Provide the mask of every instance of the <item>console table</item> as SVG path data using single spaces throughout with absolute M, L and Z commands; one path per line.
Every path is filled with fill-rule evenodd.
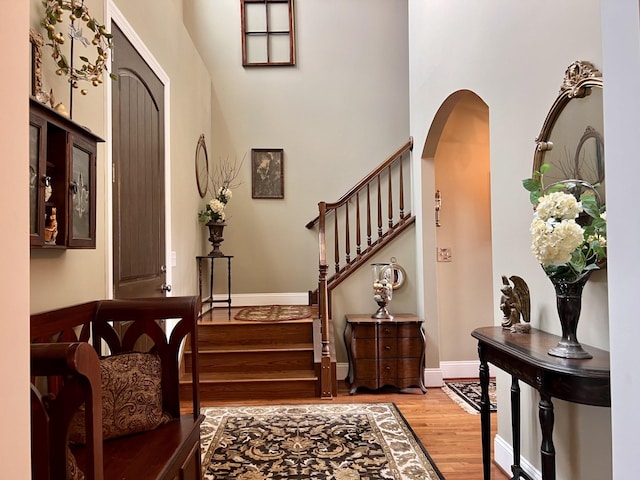
M 514 462 L 512 466 L 513 479 L 531 479 L 520 467 L 520 398 L 519 379 L 535 389 L 541 394 L 538 408 L 542 435 L 541 452 L 542 480 L 555 480 L 555 450 L 552 437 L 554 422 L 554 408 L 551 401 L 552 397 L 580 404 L 611 407 L 609 352 L 583 344 L 584 349 L 593 355 L 593 359 L 567 359 L 551 356 L 546 352 L 557 344 L 561 337 L 532 328 L 530 334 L 516 334 L 500 327 L 483 327 L 473 331 L 471 335 L 478 340 L 478 350 L 480 362 L 482 451 L 484 479 L 490 480 L 490 407 L 488 391 L 489 379 L 488 362 L 512 375 L 511 394 L 511 408 Z
M 228 314 L 231 315 L 231 261 L 233 256 L 224 255 L 222 256 L 198 256 L 196 257 L 198 269 L 198 282 L 199 290 L 198 290 L 203 310 L 201 316 L 209 311 L 213 308 L 215 303 L 226 303 L 228 307 Z M 227 297 L 222 299 L 214 300 L 213 296 L 214 274 L 215 260 L 226 260 L 227 264 Z M 209 269 L 206 271 L 209 275 L 208 280 L 208 296 L 203 296 L 203 274 L 205 273 L 205 266 L 208 261 L 209 265 Z M 208 309 L 204 308 L 208 305 Z
M 372 318 L 370 314 L 347 314 L 344 337 L 349 360 L 349 371 L 347 380 L 350 385 L 350 394 L 353 395 L 360 386 L 375 389 L 388 385 L 403 388 L 415 386 L 420 388 L 422 393 L 426 393 L 423 377 L 425 350 L 425 338 L 421 319 L 413 314 L 395 314 L 393 320 L 379 319 Z

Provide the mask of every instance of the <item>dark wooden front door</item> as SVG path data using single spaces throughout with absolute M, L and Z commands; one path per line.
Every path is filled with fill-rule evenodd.
M 118 75 L 118 80 L 114 82 L 112 91 L 113 135 L 113 254 L 114 294 L 115 298 L 126 298 L 164 295 L 163 285 L 165 281 L 165 242 L 164 113 L 164 85 L 116 25 L 112 23 L 111 30 L 114 36 L 113 72 Z

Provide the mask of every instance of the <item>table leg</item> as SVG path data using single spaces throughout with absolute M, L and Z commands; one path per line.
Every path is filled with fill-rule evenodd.
M 202 293 L 202 262 L 200 258 L 197 259 L 198 269 L 198 292 L 201 303 L 199 315 L 199 317 L 202 317 L 202 311 L 204 307 L 202 303 L 202 298 L 203 300 Z
M 210 267 L 209 296 L 211 311 L 211 315 L 213 315 L 213 310 L 215 306 L 214 301 L 213 293 L 214 287 L 213 288 L 214 272 L 214 267 L 215 263 L 214 261 L 214 257 L 211 257 L 209 261 L 210 261 Z
M 491 476 L 491 467 L 490 424 L 490 411 L 489 388 L 489 368 L 487 362 L 484 357 L 483 349 L 481 344 L 478 344 L 478 351 L 480 362 L 479 371 L 479 375 L 481 390 L 480 406 L 481 424 L 481 432 L 484 480 L 490 480 Z
M 229 321 L 231 318 L 231 257 L 227 258 L 228 268 L 228 300 L 227 298 L 228 304 L 228 313 Z
M 518 379 L 514 376 L 512 376 L 511 393 L 511 418 L 512 428 L 513 450 L 513 463 L 511 467 L 514 479 L 521 478 L 522 470 L 520 463 L 521 458 L 520 443 L 520 416 L 521 412 L 520 405 L 520 391 Z
M 552 437 L 554 424 L 554 408 L 549 395 L 541 394 L 541 398 L 539 404 L 539 417 L 542 435 L 541 452 L 542 474 L 543 480 L 556 480 L 555 463 L 555 450 Z

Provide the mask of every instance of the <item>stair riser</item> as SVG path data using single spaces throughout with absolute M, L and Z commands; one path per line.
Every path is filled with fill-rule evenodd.
M 309 351 L 293 352 L 287 351 L 277 352 L 244 352 L 222 353 L 199 353 L 199 364 L 201 372 L 263 372 L 297 370 L 314 370 L 313 356 L 313 352 Z M 190 374 L 191 358 L 191 353 L 185 353 L 185 367 Z
M 315 397 L 319 396 L 316 383 L 308 381 L 302 382 L 273 381 L 275 382 L 235 383 L 200 383 L 200 402 L 205 407 L 207 401 L 238 401 L 250 399 L 255 400 L 269 400 L 306 397 Z M 180 395 L 181 401 L 190 401 L 191 397 L 191 385 L 180 385 Z
M 308 323 L 290 324 L 280 323 L 278 324 L 259 324 L 199 325 L 198 330 L 198 341 L 199 349 L 206 349 L 206 345 L 270 345 L 288 343 L 313 343 L 312 324 Z

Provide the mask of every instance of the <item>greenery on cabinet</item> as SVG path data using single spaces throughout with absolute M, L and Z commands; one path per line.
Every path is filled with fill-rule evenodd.
M 30 102 L 30 152 L 29 175 L 30 217 L 30 246 L 38 248 L 95 248 L 96 214 L 96 161 L 97 143 L 104 141 L 88 130 L 31 97 Z

